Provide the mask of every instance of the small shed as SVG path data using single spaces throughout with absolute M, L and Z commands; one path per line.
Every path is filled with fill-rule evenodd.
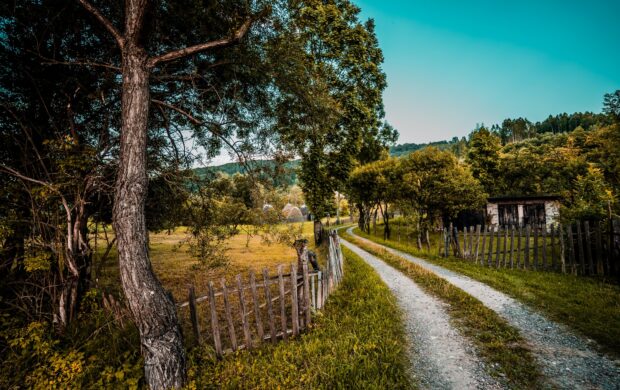
M 560 197 L 555 195 L 538 195 L 534 196 L 500 196 L 488 198 L 486 211 L 487 213 L 487 220 L 491 225 L 508 226 L 524 226 L 529 225 L 542 227 L 543 226 L 549 227 L 559 221 Z

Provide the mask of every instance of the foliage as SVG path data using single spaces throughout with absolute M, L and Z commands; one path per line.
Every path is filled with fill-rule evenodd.
M 480 127 L 469 135 L 469 148 L 467 156 L 467 161 L 470 165 L 473 176 L 481 183 L 487 193 L 492 194 L 496 194 L 497 190 L 497 179 L 500 175 L 499 160 L 499 152 L 501 147 L 499 138 L 497 137 L 484 127 Z
M 194 388 L 218 387 L 223 388 L 378 388 L 403 389 L 412 387 L 407 371 L 408 364 L 405 352 L 406 341 L 400 312 L 391 293 L 372 269 L 353 253 L 343 248 L 346 260 L 344 278 L 337 291 L 331 295 L 323 312 L 312 325 L 312 329 L 298 339 L 251 351 L 241 351 L 217 361 L 208 348 L 195 350 L 191 358 L 190 377 Z

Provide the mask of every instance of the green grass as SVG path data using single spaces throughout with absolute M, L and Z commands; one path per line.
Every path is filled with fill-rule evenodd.
M 371 267 L 351 252 L 343 248 L 346 259 L 344 279 L 338 290 L 330 297 L 324 311 L 317 316 L 311 330 L 296 340 L 265 346 L 253 351 L 239 351 L 219 361 L 215 359 L 209 347 L 194 350 L 190 357 L 191 361 L 190 375 L 192 382 L 190 387 L 203 388 L 357 388 L 395 389 L 415 387 L 407 375 L 406 341 L 401 314 L 391 293 Z
M 483 267 L 464 260 L 451 257 L 446 259 L 438 257 L 435 252 L 418 251 L 414 243 L 399 243 L 394 239 L 384 241 L 382 237 L 382 229 L 378 229 L 377 236 L 361 233 L 358 228 L 355 232 L 365 238 L 428 260 L 436 264 L 478 280 L 511 296 L 546 314 L 550 319 L 565 324 L 584 336 L 597 341 L 602 351 L 620 358 L 620 286 L 605 279 L 594 278 L 549 272 L 513 269 L 500 269 Z
M 447 309 L 453 323 L 464 335 L 473 341 L 481 357 L 486 360 L 491 370 L 491 374 L 497 377 L 505 377 L 509 386 L 516 388 L 524 388 L 541 387 L 542 383 L 542 376 L 537 367 L 534 359 L 519 332 L 478 300 L 441 278 L 419 266 L 391 253 L 377 245 L 364 242 L 350 235 L 345 233 L 344 237 L 369 252 L 379 257 L 388 264 L 402 272 L 413 280 L 426 291 L 449 305 Z

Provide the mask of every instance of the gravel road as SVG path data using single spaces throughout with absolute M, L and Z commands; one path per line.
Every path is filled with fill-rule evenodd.
M 417 381 L 421 388 L 432 389 L 498 389 L 502 387 L 485 372 L 484 365 L 476 355 L 473 347 L 451 325 L 443 303 L 423 291 L 409 278 L 374 256 L 341 238 L 341 243 L 353 251 L 374 268 L 396 297 L 399 307 L 403 310 L 407 334 L 411 341 L 409 345 L 409 355 L 412 363 L 411 374 Z
M 596 351 L 594 342 L 577 335 L 565 326 L 551 321 L 512 298 L 482 283 L 403 252 L 383 246 L 386 250 L 433 272 L 479 300 L 506 320 L 514 327 L 519 330 L 524 338 L 528 341 L 533 352 L 540 364 L 543 372 L 554 386 L 563 389 L 620 389 L 620 363 Z M 366 242 L 372 242 L 354 234 L 349 228 L 347 232 Z

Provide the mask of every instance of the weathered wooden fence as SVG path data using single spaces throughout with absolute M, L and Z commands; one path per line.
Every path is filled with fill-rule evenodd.
M 620 220 L 616 219 L 606 223 L 591 223 L 587 221 L 564 225 L 514 227 L 488 226 L 482 229 L 480 225 L 459 230 L 451 226 L 443 231 L 438 247 L 439 254 L 446 257 L 451 254 L 484 266 L 500 268 L 514 268 L 568 272 L 580 275 L 620 275 Z
M 343 258 L 338 235 L 331 231 L 328 235 L 328 258 L 323 271 L 309 273 L 307 261 L 303 263 L 302 269 L 298 269 L 296 262 L 287 266 L 279 265 L 275 275 L 270 275 L 269 270 L 265 267 L 258 277 L 254 271 L 250 271 L 248 279 L 244 281 L 241 274 L 237 275 L 232 283 L 224 279 L 208 282 L 206 294 L 197 297 L 194 285 L 189 288 L 188 301 L 176 304 L 181 311 L 180 316 L 189 314 L 193 338 L 192 343 L 212 343 L 217 357 L 241 349 L 250 349 L 265 341 L 274 342 L 296 336 L 311 324 L 313 314 L 323 307 L 328 297 L 337 287 L 343 277 Z

